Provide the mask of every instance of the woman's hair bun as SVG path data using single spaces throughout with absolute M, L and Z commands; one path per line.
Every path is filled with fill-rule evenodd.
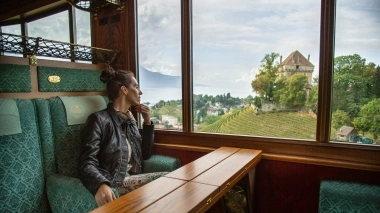
M 110 79 L 116 75 L 116 71 L 113 68 L 109 67 L 107 68 L 101 72 L 100 79 L 103 83 L 105 83 Z

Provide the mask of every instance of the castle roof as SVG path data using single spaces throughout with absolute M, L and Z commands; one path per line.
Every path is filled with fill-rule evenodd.
M 293 65 L 307 66 L 314 67 L 314 65 L 307 59 L 297 50 L 293 52 L 283 61 L 281 63 L 282 66 L 285 65 L 295 66 Z

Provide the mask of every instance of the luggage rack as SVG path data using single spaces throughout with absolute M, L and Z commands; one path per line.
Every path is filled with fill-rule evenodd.
M 4 33 L 0 33 L 0 52 L 16 53 L 20 54 L 29 55 L 31 64 L 36 66 L 36 56 L 52 57 L 56 58 L 76 60 L 89 61 L 96 63 L 112 64 L 119 51 L 99 48 L 75 44 L 43 39 L 44 38 L 38 37 L 37 38 Z M 35 64 L 32 62 L 35 61 Z

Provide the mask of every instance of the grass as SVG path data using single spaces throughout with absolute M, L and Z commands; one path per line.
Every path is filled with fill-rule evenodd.
M 210 132 L 232 134 L 264 136 L 284 138 L 314 139 L 315 139 L 316 125 L 316 118 L 305 113 L 295 112 L 276 112 L 256 115 L 252 107 L 247 107 L 233 114 L 228 114 L 223 116 L 217 121 L 209 125 L 204 125 L 200 126 L 199 131 L 204 132 Z

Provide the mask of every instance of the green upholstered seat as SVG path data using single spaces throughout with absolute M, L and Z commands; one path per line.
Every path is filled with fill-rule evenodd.
M 319 203 L 319 213 L 369 213 L 380 212 L 380 186 L 351 182 L 347 182 L 326 180 L 321 182 L 320 188 Z
M 16 99 L 16 103 L 19 112 L 21 128 L 22 132 L 18 134 L 0 136 L 0 212 L 48 212 L 50 211 L 45 190 L 45 185 L 42 158 L 37 126 L 37 120 L 35 114 L 35 109 L 32 101 Z
M 81 138 L 81 132 L 85 124 L 67 125 L 66 113 L 63 103 L 59 97 L 55 97 L 47 100 L 41 99 L 34 100 L 36 104 L 38 119 L 47 122 L 43 123 L 39 122 L 41 141 L 43 149 L 44 169 L 47 179 L 47 192 L 51 208 L 53 212 L 87 212 L 97 207 L 94 197 L 81 183 L 78 178 L 78 166 Z M 180 163 L 178 159 L 165 156 L 154 155 L 148 160 L 143 163 L 148 172 L 161 171 L 172 171 L 180 167 Z
M 156 155 L 152 155 L 149 159 L 144 161 L 143 164 L 143 173 L 161 172 L 164 171 L 173 171 L 181 166 L 181 164 L 178 158 L 169 157 L 169 156 Z

